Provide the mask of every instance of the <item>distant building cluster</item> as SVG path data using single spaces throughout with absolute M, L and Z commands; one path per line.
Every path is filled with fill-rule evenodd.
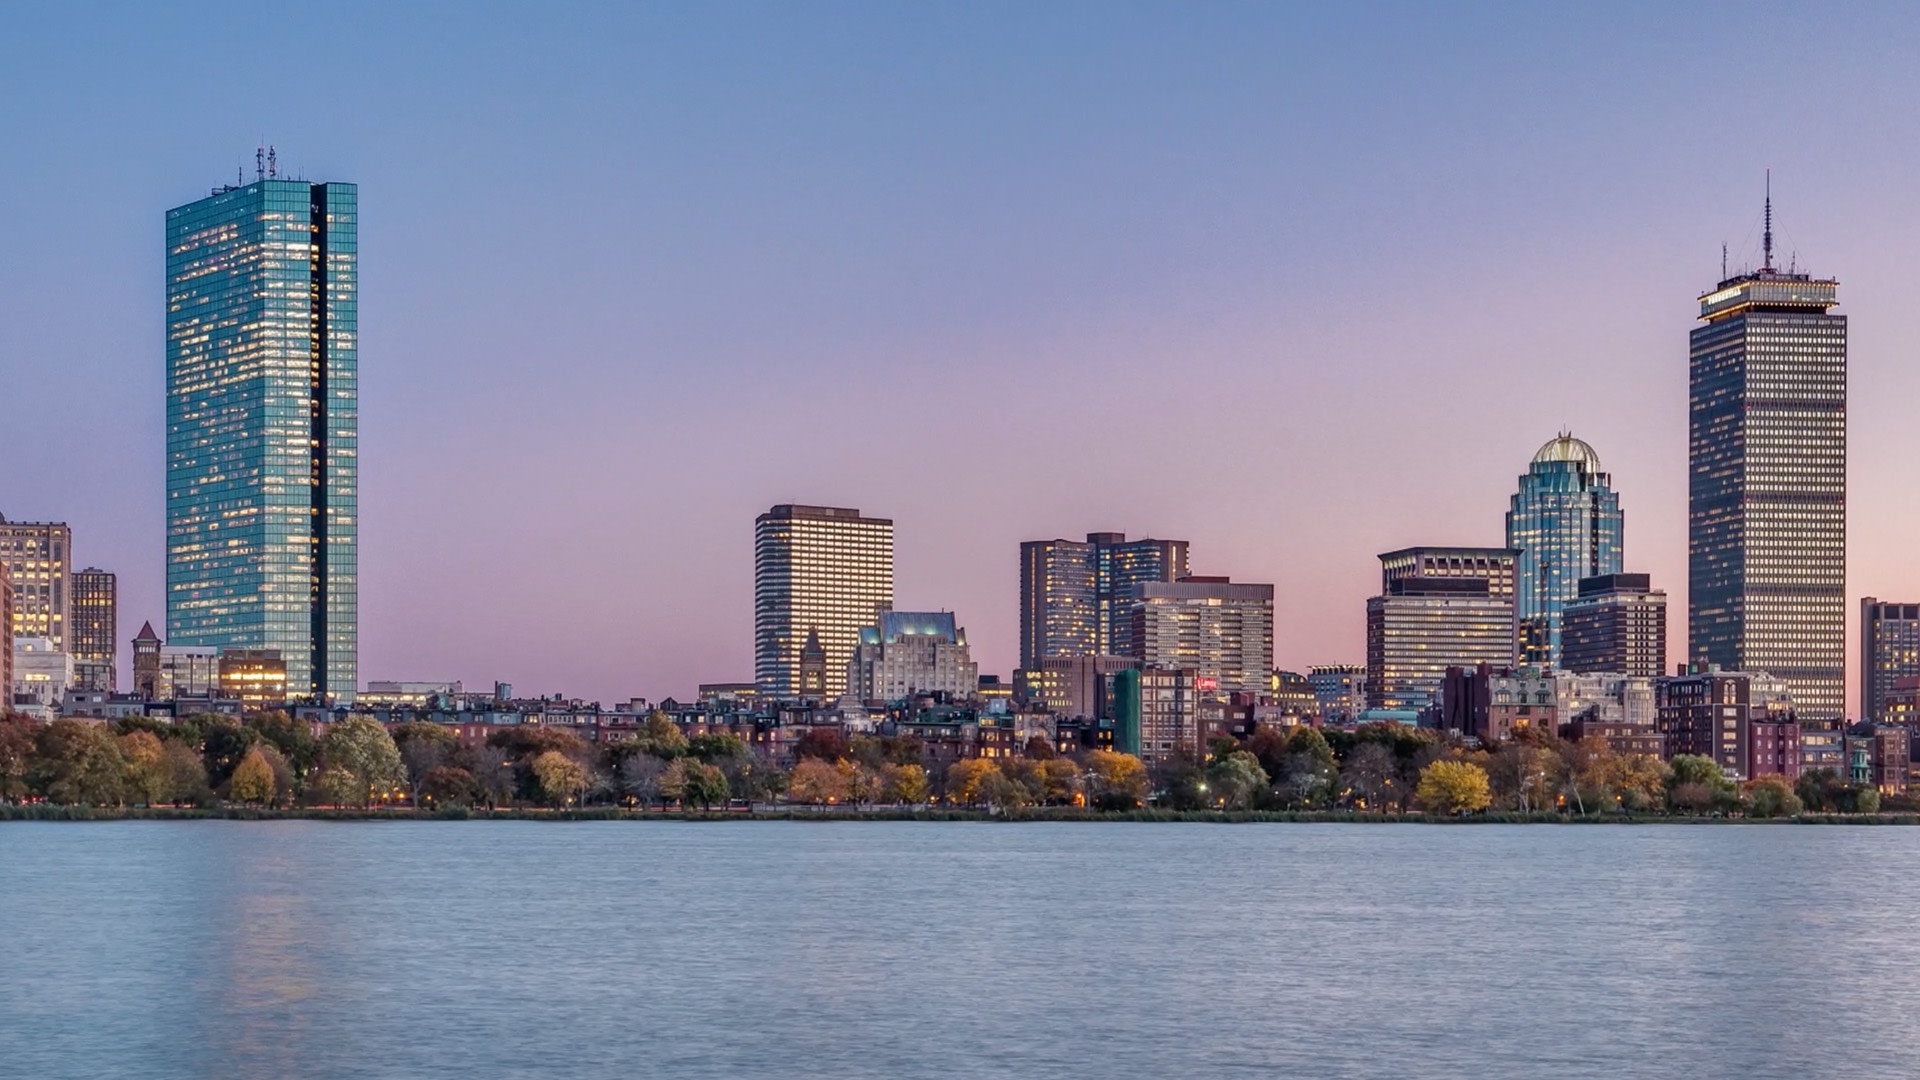
M 1261 726 L 1418 724 L 1491 746 L 1530 732 L 1602 740 L 1624 753 L 1710 757 L 1730 777 L 1792 776 L 1816 767 L 1904 791 L 1920 708 L 1920 603 L 1861 600 L 1860 716 L 1845 717 L 1846 316 L 1835 314 L 1838 282 L 1772 266 L 1769 202 L 1765 265 L 1704 293 L 1690 343 L 1689 550 L 1686 662 L 1667 670 L 1667 594 L 1626 562 L 1623 502 L 1593 445 L 1565 431 L 1539 447 L 1511 495 L 1500 546 L 1413 545 L 1380 554 L 1380 591 L 1365 601 L 1364 663 L 1334 661 L 1299 672 L 1275 668 L 1275 586 L 1195 571 L 1189 541 L 1104 532 L 1023 542 L 1019 551 L 1019 665 L 1007 678 L 980 672 L 956 612 L 895 610 L 895 522 L 848 507 L 776 504 L 754 520 L 751 680 L 702 686 L 697 702 L 621 705 L 514 696 L 509 684 L 470 694 L 456 682 L 361 682 L 358 640 L 358 227 L 356 186 L 283 179 L 264 156 L 255 178 L 166 212 L 166 468 L 165 637 L 148 621 L 131 641 L 130 685 L 121 686 L 116 575 L 76 564 L 67 523 L 0 521 L 0 621 L 11 633 L 0 667 L 10 709 L 43 718 L 157 716 L 283 708 L 321 724 L 353 712 L 450 724 L 469 734 L 517 723 L 565 724 L 592 739 L 621 737 L 658 707 L 689 728 L 722 727 L 773 753 L 815 727 L 913 736 L 948 758 L 1009 753 L 1037 737 L 1062 749 L 1115 749 L 1152 761 L 1207 753 L 1213 739 L 1244 737 Z

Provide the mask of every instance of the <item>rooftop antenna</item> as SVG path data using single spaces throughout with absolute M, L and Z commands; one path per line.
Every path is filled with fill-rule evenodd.
M 277 177 L 277 156 L 276 149 L 271 145 L 269 145 L 267 155 L 267 175 L 271 178 Z
M 1728 245 L 1723 241 L 1722 250 L 1722 260 L 1721 281 L 1727 280 L 1728 256 Z
M 265 149 L 264 144 L 256 147 L 256 180 L 263 180 L 266 174 L 265 165 Z
M 1763 247 L 1763 271 L 1769 272 L 1773 270 L 1772 260 L 1773 238 L 1771 224 L 1770 167 L 1766 171 L 1766 192 L 1764 218 Z

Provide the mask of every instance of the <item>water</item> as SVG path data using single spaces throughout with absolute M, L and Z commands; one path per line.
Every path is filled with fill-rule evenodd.
M 1461 1077 L 1910 1077 L 1920 1070 L 1920 940 L 1914 918 L 1920 829 L 1780 827 L 1522 827 L 885 823 L 252 823 L 214 822 L 0 825 L 0 1077 L 310 1078 L 389 1077 Z

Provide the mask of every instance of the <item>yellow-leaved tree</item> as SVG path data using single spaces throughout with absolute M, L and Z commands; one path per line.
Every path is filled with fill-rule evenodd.
M 1415 794 L 1422 806 L 1432 813 L 1453 814 L 1482 810 L 1490 805 L 1491 795 L 1487 772 L 1482 767 L 1469 762 L 1446 760 L 1436 760 L 1421 771 Z
M 272 801 L 275 793 L 275 779 L 273 769 L 259 747 L 255 746 L 249 750 L 232 774 L 228 794 L 230 799 L 247 804 L 263 805 Z

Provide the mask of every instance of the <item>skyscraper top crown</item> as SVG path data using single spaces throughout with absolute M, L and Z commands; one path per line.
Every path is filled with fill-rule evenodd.
M 1542 446 L 1533 457 L 1533 463 L 1564 462 L 1577 463 L 1585 472 L 1596 473 L 1601 472 L 1601 461 L 1596 451 L 1586 442 L 1572 436 L 1570 432 L 1564 432 Z

